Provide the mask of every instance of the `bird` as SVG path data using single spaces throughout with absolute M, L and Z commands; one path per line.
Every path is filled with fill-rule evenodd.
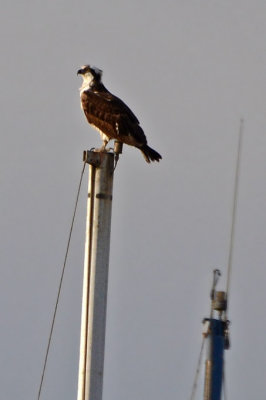
M 162 158 L 159 153 L 148 146 L 146 137 L 141 127 L 137 118 L 127 105 L 119 98 L 106 89 L 102 82 L 102 70 L 89 65 L 84 65 L 77 71 L 77 75 L 82 75 L 83 82 L 80 88 L 80 94 L 81 106 L 90 125 L 99 131 L 103 144 L 101 148 L 96 150 L 103 152 L 108 151 L 106 147 L 109 141 L 113 139 L 119 142 L 136 147 L 141 151 L 147 163 L 154 161 L 158 162 Z

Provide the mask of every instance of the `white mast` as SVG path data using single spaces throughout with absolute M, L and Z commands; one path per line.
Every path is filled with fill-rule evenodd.
M 87 211 L 86 238 L 85 245 L 84 274 L 81 325 L 80 354 L 78 386 L 78 400 L 102 400 L 105 334 L 106 318 L 109 253 L 110 243 L 111 219 L 112 196 L 114 163 L 114 153 L 99 153 L 91 151 L 84 151 L 84 162 L 90 163 L 89 170 L 89 181 Z

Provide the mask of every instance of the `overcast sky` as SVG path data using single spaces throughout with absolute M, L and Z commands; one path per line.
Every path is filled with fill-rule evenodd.
M 1 399 L 36 400 L 43 363 L 82 163 L 82 151 L 100 145 L 99 134 L 88 126 L 80 108 L 78 90 L 82 80 L 75 74 L 80 65 L 89 63 L 104 70 L 103 80 L 108 89 L 123 99 L 138 117 L 152 147 L 163 155 L 160 164 L 148 165 L 137 149 L 125 147 L 115 174 L 113 204 L 104 385 L 104 400 L 158 400 L 189 399 L 201 342 L 202 318 L 209 314 L 209 296 L 213 268 L 220 268 L 223 275 L 218 289 L 225 289 L 239 123 L 244 118 L 244 132 L 229 313 L 232 347 L 226 354 L 226 379 L 228 399 L 264 399 L 266 360 L 265 340 L 266 216 L 266 111 L 266 41 L 266 4 L 264 0 L 163 0 L 37 1 L 3 1 L 1 7 L 0 23 L 1 65 L 0 85 L 1 93 L 0 201 L 1 223 L 0 253 L 1 257 L 0 304 L 1 309 L 0 372 Z M 41 400 L 56 399 L 72 400 L 76 399 L 87 184 L 86 170 L 46 374 Z M 202 399 L 202 383 L 195 398 Z

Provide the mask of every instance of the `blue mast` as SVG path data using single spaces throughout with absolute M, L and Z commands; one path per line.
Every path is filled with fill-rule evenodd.
M 213 284 L 211 292 L 211 309 L 210 318 L 205 318 L 204 321 L 208 323 L 208 328 L 205 334 L 208 340 L 207 354 L 205 366 L 204 400 L 220 400 L 221 398 L 223 379 L 224 355 L 224 350 L 229 348 L 229 330 L 228 332 L 229 322 L 226 318 L 227 301 L 226 300 L 226 293 L 221 291 L 216 291 L 216 286 L 220 275 L 221 275 L 220 271 L 216 269 L 214 272 Z

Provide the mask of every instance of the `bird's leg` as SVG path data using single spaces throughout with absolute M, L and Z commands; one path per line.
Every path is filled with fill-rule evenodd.
M 108 145 L 108 140 L 103 140 L 103 145 L 99 148 L 94 150 L 97 152 L 107 152 L 108 150 L 107 148 L 106 150 L 107 143 Z
M 109 152 L 114 149 L 110 148 L 112 147 L 106 148 L 106 147 L 109 142 L 109 140 L 104 140 L 104 143 L 101 149 L 102 149 L 103 152 Z
M 108 142 L 109 141 L 105 140 L 104 139 L 103 144 L 100 149 L 100 152 L 106 152 L 107 151 L 106 147 L 108 143 Z

